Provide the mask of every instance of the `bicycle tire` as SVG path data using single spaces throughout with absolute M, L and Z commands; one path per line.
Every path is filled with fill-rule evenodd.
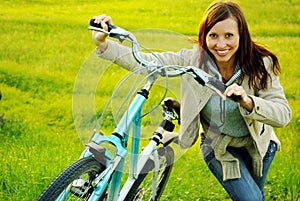
M 72 199 L 81 200 L 87 200 L 93 191 L 93 187 L 91 185 L 91 181 L 106 168 L 98 162 L 93 156 L 88 158 L 83 158 L 76 161 L 59 174 L 44 191 L 36 201 L 52 201 L 59 197 L 67 188 L 71 183 L 72 186 L 65 200 L 74 200 Z M 80 186 L 74 186 L 74 182 L 80 183 L 81 182 Z M 99 200 L 103 200 L 105 191 Z M 84 184 L 81 183 L 84 181 Z
M 163 192 L 169 178 L 172 168 L 174 160 L 174 152 L 172 148 L 168 146 L 166 147 L 161 147 L 158 149 L 160 165 L 161 169 L 159 171 L 158 177 L 156 183 L 156 195 L 154 199 L 155 200 L 151 199 L 152 187 L 152 174 L 148 173 L 153 172 L 154 166 L 154 162 L 150 159 L 148 160 L 142 170 L 143 173 L 138 175 L 137 179 L 132 186 L 127 195 L 125 201 L 151 200 L 155 201 L 159 200 Z

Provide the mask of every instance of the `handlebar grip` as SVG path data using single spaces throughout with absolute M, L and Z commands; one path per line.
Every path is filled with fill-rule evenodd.
M 224 93 L 227 87 L 226 85 L 219 80 L 214 77 L 210 77 L 212 78 L 209 78 L 209 83 L 213 86 L 219 90 L 223 93 Z M 232 95 L 229 97 L 227 98 L 229 98 L 236 102 L 238 102 L 241 98 L 240 96 Z
M 210 79 L 209 77 L 209 84 L 210 84 L 216 88 L 223 93 L 223 91 L 224 93 L 226 89 L 226 85 L 216 78 L 215 77 L 211 77 Z
M 102 30 L 103 26 L 102 28 L 101 24 L 96 23 L 95 24 L 94 19 L 91 19 L 90 21 L 90 25 L 94 27 L 101 28 Z M 111 30 L 116 28 L 117 27 L 111 24 L 107 24 L 108 28 L 108 32 L 112 31 Z
M 241 100 L 241 96 L 231 95 L 229 98 L 234 101 L 237 102 Z

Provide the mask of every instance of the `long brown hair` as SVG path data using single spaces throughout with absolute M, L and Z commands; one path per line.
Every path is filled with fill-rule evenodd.
M 214 2 L 206 11 L 204 17 L 200 24 L 198 39 L 198 42 L 201 47 L 202 51 L 206 51 L 212 58 L 212 54 L 208 50 L 206 42 L 206 38 L 207 34 L 210 30 L 215 24 L 228 18 L 233 17 L 238 23 L 240 39 L 239 43 L 239 47 L 236 53 L 236 58 L 240 65 L 242 69 L 243 74 L 249 76 L 249 87 L 253 87 L 255 89 L 267 89 L 267 78 L 270 76 L 265 67 L 263 61 L 263 56 L 269 56 L 272 60 L 272 69 L 275 75 L 278 75 L 281 71 L 279 63 L 276 55 L 271 52 L 264 47 L 255 43 L 251 38 L 246 20 L 242 11 L 239 5 L 235 3 L 231 2 Z M 200 61 L 204 61 L 204 56 L 203 52 L 200 52 Z

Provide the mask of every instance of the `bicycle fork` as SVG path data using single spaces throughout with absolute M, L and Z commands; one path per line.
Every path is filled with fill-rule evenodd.
M 152 199 L 153 201 L 156 196 L 157 188 L 157 183 L 158 174 L 160 170 L 161 166 L 160 168 L 159 154 L 157 150 L 157 146 L 160 144 L 165 130 L 169 131 L 173 131 L 175 125 L 171 122 L 174 117 L 174 115 L 170 115 L 170 113 L 167 114 L 163 120 L 160 125 L 155 131 L 152 136 L 149 143 L 143 150 L 136 164 L 132 164 L 133 167 L 129 168 L 134 171 L 132 172 L 131 172 L 130 176 L 127 180 L 121 191 L 119 196 L 118 201 L 123 201 L 137 178 L 139 174 L 143 174 L 145 172 L 142 172 L 144 167 L 149 159 L 153 161 L 154 165 L 154 172 L 152 180 Z

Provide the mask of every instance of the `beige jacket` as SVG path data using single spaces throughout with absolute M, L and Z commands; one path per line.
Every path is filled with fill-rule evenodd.
M 254 94 L 254 90 L 248 87 L 248 77 L 244 76 L 241 84 L 246 91 L 252 98 L 254 102 L 254 109 L 249 115 L 244 108 L 240 106 L 240 111 L 248 127 L 250 133 L 262 158 L 266 153 L 270 140 L 272 140 L 277 143 L 278 151 L 280 148 L 280 142 L 274 132 L 273 127 L 282 127 L 287 125 L 291 118 L 291 111 L 278 77 L 270 70 L 270 61 L 268 58 L 264 58 L 264 62 L 267 69 L 271 76 L 271 79 L 268 83 L 268 90 L 262 90 L 258 91 L 258 94 Z M 198 84 L 191 76 L 183 75 L 182 77 L 181 96 L 181 121 L 180 134 L 179 138 L 181 147 L 185 149 L 190 147 L 197 139 L 199 135 L 200 119 L 200 112 L 207 102 L 212 94 L 211 90 Z M 130 48 L 123 46 L 116 42 L 108 40 L 108 47 L 106 51 L 102 53 L 99 49 L 96 49 L 97 56 L 110 60 L 124 68 L 131 71 L 139 67 L 139 65 L 132 56 Z M 170 65 L 181 65 L 185 66 L 190 65 L 195 66 L 199 66 L 199 48 L 196 44 L 193 49 L 183 49 L 178 52 L 167 52 L 159 53 L 159 55 L 165 64 Z M 146 54 L 142 55 L 150 60 L 155 60 L 153 56 Z

